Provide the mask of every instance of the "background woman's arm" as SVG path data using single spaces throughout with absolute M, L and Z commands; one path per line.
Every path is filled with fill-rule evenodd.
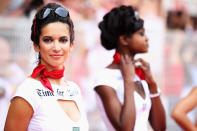
M 191 121 L 187 116 L 188 111 L 189 112 L 197 106 L 197 87 L 195 87 L 189 94 L 177 103 L 171 113 L 171 116 L 177 123 L 181 127 L 185 130 L 192 131 L 197 131 L 197 128 Z

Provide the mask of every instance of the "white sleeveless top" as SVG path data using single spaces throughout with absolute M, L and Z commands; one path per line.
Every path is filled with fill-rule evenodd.
M 69 81 L 67 82 L 67 86 L 62 87 L 52 84 L 52 87 L 54 92 L 52 92 L 46 88 L 41 84 L 41 82 L 31 78 L 27 78 L 17 89 L 14 97 L 18 96 L 24 98 L 32 107 L 34 111 L 33 117 L 31 119 L 28 127 L 28 131 L 88 131 L 88 123 L 82 102 L 82 100 L 80 90 L 78 86 L 74 83 Z M 80 120 L 76 122 L 70 119 L 69 117 L 64 111 L 58 102 L 57 99 L 66 100 L 71 100 L 75 101 L 77 105 L 81 115 Z
M 136 112 L 136 118 L 135 122 L 134 131 L 148 131 L 148 120 L 151 107 L 151 102 L 149 90 L 147 82 L 143 80 L 140 80 L 138 76 L 136 74 L 134 80 L 135 81 L 141 81 L 143 87 L 145 92 L 145 99 L 140 96 L 135 90 L 134 93 L 134 97 Z M 124 85 L 122 75 L 119 69 L 111 69 L 105 68 L 104 70 L 100 71 L 100 72 L 96 78 L 94 87 L 101 85 L 105 85 L 110 87 L 114 89 L 116 92 L 117 96 L 121 103 L 122 105 L 124 101 Z M 107 116 L 105 113 L 105 111 L 100 98 L 96 92 L 96 96 L 101 113 L 108 130 L 111 131 L 115 131 L 115 130 L 107 117 Z

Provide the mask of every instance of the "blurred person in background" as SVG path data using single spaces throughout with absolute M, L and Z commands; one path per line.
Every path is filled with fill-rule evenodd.
M 167 30 L 166 35 L 166 39 L 164 49 L 164 82 L 165 86 L 164 90 L 166 94 L 166 95 L 174 97 L 175 96 L 176 98 L 172 98 L 170 99 L 176 100 L 177 97 L 178 96 L 180 95 L 184 85 L 184 67 L 182 64 L 180 53 L 180 48 L 182 47 L 186 37 L 185 31 L 186 25 L 186 20 L 187 16 L 184 12 L 183 10 L 179 9 L 180 10 L 170 11 L 169 10 L 168 14 L 166 22 Z
M 167 76 L 165 77 L 166 79 L 166 85 L 165 89 L 168 96 L 169 101 L 170 105 L 175 105 L 169 110 L 172 116 L 174 111 L 180 100 L 187 98 L 188 95 L 197 84 L 196 77 L 197 66 L 194 64 L 196 60 L 195 54 L 196 50 L 196 46 L 195 29 L 195 24 L 188 11 L 183 8 L 177 8 L 176 10 L 172 10 L 168 12 L 167 20 L 167 24 L 168 30 L 167 37 L 168 43 L 166 43 L 166 54 L 167 56 L 165 60 L 166 68 L 167 66 L 165 73 L 166 71 Z M 195 122 L 196 114 L 196 109 L 193 109 L 187 112 L 183 111 L 185 116 L 185 113 L 189 121 L 193 123 Z
M 3 131 L 5 122 L 6 120 L 6 118 L 9 106 L 11 98 L 13 94 L 13 92 L 12 88 L 10 84 L 5 78 L 1 77 L 0 78 L 0 117 L 1 115 L 0 120 L 0 130 Z
M 1 55 L 0 56 L 1 57 L 0 60 L 0 76 L 3 77 L 9 81 L 9 82 L 12 86 L 13 88 L 13 92 L 17 86 L 23 81 L 25 77 L 25 73 L 21 68 L 15 61 L 12 57 L 11 59 L 11 51 L 10 44 L 6 39 L 2 38 L 0 38 Z
M 193 39 L 188 37 L 185 41 L 180 49 L 180 55 L 182 64 L 184 68 L 184 89 L 182 90 L 181 97 L 183 97 L 185 96 L 190 92 L 193 87 L 197 85 L 197 78 L 195 77 L 197 73 L 197 62 L 196 58 L 197 54 L 196 43 L 197 41 Z
M 197 62 L 196 57 L 197 55 L 196 44 L 194 40 L 190 40 L 190 42 L 188 43 L 184 43 L 180 50 L 180 53 L 182 60 L 184 68 L 184 88 L 181 94 L 180 99 L 173 109 L 171 113 L 171 117 L 176 121 L 179 126 L 185 130 L 197 130 L 197 126 L 195 125 L 196 121 L 196 112 L 195 107 L 197 106 L 196 97 L 197 91 L 197 87 L 194 85 L 197 85 L 197 81 L 195 75 L 196 77 L 197 71 Z
M 12 0 L 2 0 L 0 6 L 0 15 L 4 14 L 5 10 L 7 9 L 9 5 Z
M 10 46 L 8 42 L 4 38 L 0 38 L 0 72 L 0 131 L 3 131 L 4 126 L 8 110 L 11 98 L 13 94 L 15 89 L 15 84 L 10 81 L 10 77 L 15 78 L 15 79 L 20 81 L 20 79 L 17 79 L 17 74 L 16 76 L 17 70 L 12 70 L 14 69 L 10 68 L 11 55 L 10 50 Z
M 101 31 L 101 43 L 104 48 L 108 50 L 115 49 L 116 51 L 113 62 L 104 69 L 97 74 L 94 89 L 96 91 L 99 105 L 106 125 L 109 131 L 118 130 L 125 131 L 127 130 L 142 131 L 148 131 L 148 121 L 149 121 L 153 129 L 159 131 L 164 131 L 166 128 L 165 112 L 162 103 L 160 99 L 160 93 L 156 83 L 152 76 L 149 64 L 141 58 L 135 60 L 135 55 L 141 53 L 147 53 L 148 49 L 148 39 L 145 33 L 145 30 L 143 26 L 144 22 L 140 17 L 139 19 L 138 12 L 131 6 L 119 6 L 121 7 L 114 8 L 104 16 L 102 21 L 98 24 Z
M 175 106 L 181 99 L 185 99 L 185 98 L 191 91 L 196 85 L 196 68 L 193 63 L 195 60 L 193 56 L 196 49 L 197 48 L 193 45 L 196 45 L 195 35 L 195 31 L 194 30 L 195 24 L 191 18 L 191 15 L 190 8 L 192 9 L 193 8 L 188 5 L 190 4 L 197 5 L 190 2 L 189 2 L 177 0 L 178 3 L 174 4 L 172 4 L 172 9 L 168 10 L 167 15 L 166 24 L 167 26 L 166 41 L 164 49 L 165 49 L 164 56 L 165 66 L 164 70 L 165 74 L 164 78 L 165 82 L 165 86 L 164 90 L 166 95 L 168 99 L 169 107 L 169 115 L 168 124 L 169 130 L 181 130 L 179 124 L 177 127 L 177 125 L 170 115 L 173 111 Z M 195 122 L 196 114 L 197 109 L 193 109 L 187 112 L 183 111 L 185 112 L 190 122 L 194 123 Z
M 185 30 L 188 17 L 186 12 L 185 11 L 181 9 L 178 9 L 174 11 L 169 11 L 167 17 L 167 27 L 170 29 L 178 29 Z
M 0 38 L 0 45 L 1 43 L 0 48 L 1 48 L 0 61 L 0 76 L 4 78 L 12 85 L 13 91 L 15 91 L 15 88 L 23 81 L 25 77 L 25 73 L 24 72 L 21 68 L 15 61 L 12 57 L 11 59 L 11 51 L 10 44 L 6 39 L 2 38 Z
M 44 1 L 42 0 L 29 0 L 29 3 L 28 0 L 25 0 L 24 5 L 23 3 L 24 12 L 25 16 L 30 16 L 30 15 L 33 10 L 38 10 L 43 4 L 44 6 Z
M 58 4 L 53 3 L 49 3 L 40 9 L 36 14 L 34 18 L 31 30 L 31 39 L 34 44 L 34 50 L 39 53 L 38 60 L 38 65 L 34 69 L 31 75 L 23 81 L 23 82 L 17 89 L 11 101 L 10 107 L 8 113 L 4 130 L 6 131 L 15 130 L 25 131 L 28 130 L 45 130 L 43 131 L 52 130 L 56 130 L 60 131 L 67 130 L 73 130 L 88 131 L 88 124 L 86 116 L 84 110 L 83 103 L 81 97 L 80 89 L 74 82 L 63 79 L 64 69 L 68 69 L 64 65 L 74 45 L 74 27 L 68 11 L 62 6 Z
M 33 1 L 35 4 L 35 0 L 11 0 L 8 4 L 6 9 L 4 10 L 3 14 L 4 16 L 15 17 L 20 17 L 28 14 L 30 12 L 27 12 L 33 9 L 29 6 L 32 4 Z M 38 4 L 42 4 L 42 0 L 37 0 L 36 4 L 37 3 Z

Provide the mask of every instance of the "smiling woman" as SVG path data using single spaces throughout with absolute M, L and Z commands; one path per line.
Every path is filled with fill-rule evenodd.
M 85 115 L 83 104 L 79 87 L 73 82 L 69 81 L 65 81 L 63 77 L 64 73 L 64 65 L 67 58 L 69 54 L 73 47 L 74 33 L 72 20 L 70 18 L 69 13 L 65 8 L 60 5 L 53 3 L 49 3 L 38 11 L 34 18 L 31 30 L 31 38 L 34 44 L 34 49 L 39 55 L 38 65 L 33 71 L 30 77 L 26 78 L 22 84 L 18 87 L 14 96 L 11 101 L 10 107 L 8 113 L 4 130 L 7 131 L 19 130 L 22 131 L 32 131 L 36 130 L 43 131 L 75 131 L 73 130 L 88 131 L 88 124 L 87 119 Z
M 55 67 L 57 69 L 55 70 L 62 69 L 69 53 L 73 46 L 73 43 L 70 43 L 70 36 L 69 29 L 68 25 L 65 24 L 60 22 L 53 22 L 55 23 L 51 23 L 43 27 L 40 37 L 40 42 L 39 46 L 36 44 L 34 44 L 34 47 L 36 51 L 40 53 L 41 57 L 42 58 L 40 62 L 46 66 L 46 65 L 48 66 L 48 70 L 54 70 Z

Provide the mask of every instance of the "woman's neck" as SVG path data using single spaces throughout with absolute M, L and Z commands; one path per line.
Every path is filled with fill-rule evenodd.
M 129 52 L 128 52 L 131 59 L 133 62 L 135 55 L 135 53 Z M 120 54 L 124 54 L 118 49 L 115 51 L 119 53 Z
M 38 64 L 41 64 L 45 66 L 48 72 L 58 70 L 60 70 L 64 68 L 64 65 L 52 66 L 41 60 L 42 61 Z
M 47 67 L 46 68 L 48 72 L 58 70 L 60 70 L 64 68 L 64 66 L 54 67 L 45 66 Z

